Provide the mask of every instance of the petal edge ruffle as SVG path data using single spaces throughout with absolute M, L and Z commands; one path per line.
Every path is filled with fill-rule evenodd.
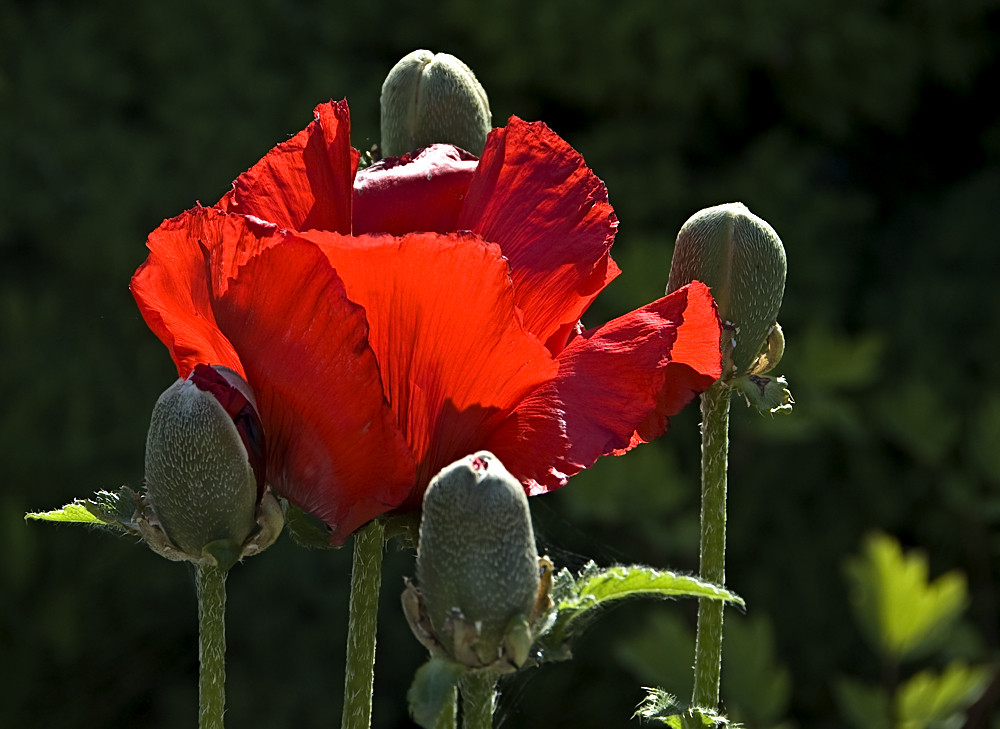
M 487 445 L 524 484 L 530 496 L 564 486 L 569 477 L 593 464 L 601 456 L 625 452 L 642 437 L 662 434 L 668 419 L 700 390 L 691 391 L 692 382 L 704 390 L 717 378 L 721 367 L 718 346 L 719 327 L 714 303 L 703 284 L 692 284 L 573 340 L 560 355 L 558 375 L 527 397 L 503 423 Z M 701 370 L 697 379 L 672 379 L 678 365 Z M 715 355 L 700 346 L 714 337 Z M 675 360 L 676 354 L 694 355 L 689 363 Z M 685 332 L 685 320 L 693 330 Z

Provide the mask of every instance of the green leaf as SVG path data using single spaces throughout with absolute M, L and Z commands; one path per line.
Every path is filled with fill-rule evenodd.
M 885 692 L 879 687 L 871 687 L 851 679 L 841 679 L 834 684 L 835 694 L 842 713 L 856 729 L 892 729 L 892 725 L 889 699 Z
M 46 512 L 27 513 L 25 519 L 70 523 L 81 523 L 109 527 L 118 531 L 134 531 L 133 518 L 139 506 L 139 498 L 129 487 L 123 487 L 116 492 L 98 491 L 91 500 L 78 499 L 60 509 Z
M 450 716 L 453 724 L 457 685 L 460 678 L 467 670 L 464 666 L 441 657 L 433 657 L 418 669 L 407 695 L 410 713 L 416 723 L 425 729 L 432 729 L 447 723 L 446 719 Z
M 695 597 L 730 602 L 745 608 L 743 599 L 727 590 L 692 576 L 658 570 L 640 565 L 599 568 L 591 561 L 576 580 L 576 603 L 559 607 L 586 609 L 604 602 L 638 595 L 669 597 Z
M 556 616 L 550 631 L 540 639 L 539 646 L 550 661 L 567 656 L 564 646 L 573 630 L 578 629 L 585 618 L 593 617 L 598 609 L 613 601 L 635 597 L 659 597 L 664 598 L 691 597 L 725 601 L 744 607 L 744 601 L 734 593 L 694 577 L 642 566 L 620 566 L 601 568 L 591 561 L 575 579 L 565 568 L 555 575 L 552 594 Z
M 647 688 L 647 696 L 638 707 L 633 717 L 649 722 L 654 722 L 675 729 L 684 729 L 690 725 L 685 720 L 689 718 L 695 719 L 696 725 L 710 729 L 721 729 L 725 727 L 732 727 L 736 729 L 739 725 L 730 723 L 726 717 L 716 711 L 695 707 L 687 708 L 674 696 L 658 688 Z
M 755 407 L 762 415 L 773 414 L 791 414 L 794 401 L 784 376 L 775 377 L 767 375 L 757 375 L 751 374 L 734 379 L 730 384 L 734 390 L 743 396 L 748 406 Z
M 966 581 L 961 573 L 954 571 L 946 573 L 932 582 L 928 578 L 928 563 L 925 555 L 914 551 L 904 556 L 898 541 L 886 535 L 874 535 L 867 540 L 862 556 L 849 559 L 846 564 L 846 572 L 850 583 L 852 603 L 861 625 L 874 645 L 886 655 L 897 661 L 931 647 L 944 636 L 965 608 L 967 601 Z
M 960 725 L 964 711 L 979 699 L 991 678 L 991 670 L 985 667 L 970 667 L 959 661 L 951 662 L 940 675 L 928 670 L 918 673 L 901 686 L 896 698 L 900 729 L 920 729 L 943 726 Z
M 102 525 L 106 523 L 93 514 L 84 501 L 78 500 L 59 509 L 46 512 L 30 512 L 25 515 L 25 520 L 37 520 L 68 523 L 80 523 Z

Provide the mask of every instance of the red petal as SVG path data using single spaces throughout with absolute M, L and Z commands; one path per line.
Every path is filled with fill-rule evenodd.
M 368 316 L 371 346 L 380 364 L 385 392 L 417 461 L 417 486 L 405 506 L 416 507 L 428 480 L 443 466 L 482 447 L 494 429 L 529 392 L 555 375 L 556 365 L 548 351 L 521 326 L 505 261 L 498 248 L 471 234 L 444 236 L 431 233 L 412 234 L 399 238 L 384 236 L 345 237 L 310 233 L 307 237 L 320 243 L 345 283 L 348 297 L 363 306 Z
M 505 256 L 510 260 L 518 304 L 524 313 L 525 326 L 558 353 L 576 322 L 604 286 L 620 272 L 608 254 L 617 228 L 617 219 L 609 203 L 604 185 L 586 166 L 582 157 L 543 123 L 527 123 L 513 116 L 505 128 L 492 131 L 467 196 L 457 227 L 478 233 L 486 240 L 500 244 Z
M 529 396 L 504 423 L 486 446 L 527 486 L 530 494 L 542 493 L 564 485 L 570 476 L 592 465 L 598 457 L 629 449 L 637 428 L 649 428 L 652 421 L 663 433 L 668 415 L 675 414 L 696 392 L 707 388 L 720 372 L 719 327 L 714 304 L 705 286 L 695 283 L 573 340 L 559 356 L 559 374 Z M 676 354 L 694 355 L 682 364 Z M 685 375 L 676 381 L 671 378 L 679 372 Z M 714 341 L 714 356 L 708 343 Z M 680 342 L 680 352 L 673 351 Z
M 442 144 L 435 144 L 411 155 L 383 160 L 359 172 L 355 179 L 354 188 L 353 230 L 355 234 L 381 232 L 401 235 L 409 232 L 428 231 L 444 233 L 454 231 L 464 198 L 478 161 L 476 157 L 454 146 Z
M 250 223 L 209 208 L 195 208 L 175 218 L 164 221 L 148 238 L 149 255 L 133 276 L 130 287 L 141 312 L 149 327 L 168 348 L 181 376 L 185 378 L 197 363 L 224 365 L 243 375 L 243 367 L 231 343 L 219 330 L 210 302 L 211 289 L 222 290 L 227 279 L 244 260 L 275 241 L 276 232 L 273 227 Z M 203 247 L 210 252 L 213 281 L 209 281 Z
M 351 229 L 351 190 L 360 154 L 350 146 L 350 119 L 348 106 L 345 100 L 318 105 L 314 111 L 314 121 L 289 140 L 276 146 L 260 161 L 236 180 L 231 191 L 219 201 L 218 208 L 254 216 L 292 230 L 322 229 L 348 233 Z
M 667 428 L 669 416 L 677 413 L 722 375 L 722 363 L 720 345 L 721 331 L 717 309 L 708 287 L 699 282 L 692 282 L 676 292 L 686 291 L 687 298 L 686 305 L 677 326 L 677 335 L 670 353 L 671 360 L 667 366 L 664 380 L 665 384 L 659 393 L 657 408 L 637 430 L 626 450 L 640 443 L 648 442 L 664 434 Z
M 414 484 L 414 462 L 383 396 L 378 364 L 369 346 L 364 309 L 348 300 L 341 280 L 318 247 L 299 239 L 292 238 L 259 254 L 241 268 L 224 295 L 213 306 L 219 323 L 243 359 L 247 380 L 256 396 L 267 439 L 269 480 L 284 496 L 334 527 L 333 541 L 340 543 L 360 525 L 400 504 Z

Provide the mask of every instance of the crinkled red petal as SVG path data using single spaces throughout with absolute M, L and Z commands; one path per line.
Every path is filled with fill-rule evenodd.
M 318 247 L 291 236 L 280 244 L 264 251 L 241 267 L 223 295 L 214 300 L 214 311 L 220 326 L 243 359 L 247 380 L 255 394 L 268 443 L 268 479 L 281 494 L 333 527 L 333 541 L 339 543 L 367 521 L 399 505 L 410 492 L 414 482 L 414 461 L 383 395 L 378 364 L 369 345 L 365 311 L 347 298 L 342 281 Z
M 347 101 L 319 104 L 314 111 L 314 121 L 292 138 L 278 145 L 233 183 L 233 189 L 220 200 L 217 206 L 224 210 L 257 217 L 287 229 L 297 230 L 320 229 L 349 233 L 351 229 L 351 205 L 353 180 L 360 154 L 350 146 L 350 117 Z
M 719 326 L 714 303 L 703 284 L 692 284 L 573 340 L 560 355 L 558 375 L 527 397 L 494 434 L 487 446 L 527 487 L 529 494 L 543 493 L 564 485 L 569 477 L 593 464 L 598 457 L 628 450 L 640 428 L 646 434 L 665 430 L 667 417 L 679 411 L 698 391 L 705 390 L 720 373 Z
M 558 367 L 545 347 L 521 325 L 505 260 L 499 248 L 474 235 L 416 233 L 401 237 L 381 236 L 346 237 L 312 232 L 305 236 L 319 243 L 344 281 L 348 297 L 365 308 L 370 329 L 369 342 L 379 362 L 384 389 L 417 462 L 416 487 L 404 507 L 418 507 L 424 487 L 440 468 L 483 447 L 494 429 L 526 395 L 554 376 Z
M 416 231 L 426 231 L 444 233 L 454 231 L 463 202 L 478 161 L 476 157 L 452 145 L 436 144 L 412 154 L 382 160 L 358 172 L 354 182 L 353 230 L 355 234 L 374 233 L 387 233 L 398 235 Z
M 161 224 L 148 238 L 149 255 L 133 276 L 130 287 L 144 318 L 152 331 L 167 347 L 181 377 L 186 378 L 197 363 L 224 365 L 244 376 L 243 365 L 231 343 L 219 330 L 210 302 L 211 290 L 224 290 L 228 276 L 234 274 L 240 264 L 276 240 L 276 231 L 272 226 L 244 221 L 211 208 L 195 208 Z M 206 265 L 206 250 L 211 262 Z
M 512 116 L 506 128 L 494 130 L 489 137 L 457 224 L 459 229 L 468 229 L 500 245 L 511 266 L 518 304 L 524 313 L 525 326 L 558 354 L 580 316 L 606 284 L 620 272 L 608 253 L 618 226 L 603 183 L 587 167 L 581 155 L 543 123 L 529 123 Z
M 721 376 L 722 364 L 720 345 L 721 329 L 716 305 L 708 287 L 699 282 L 693 282 L 678 291 L 687 291 L 687 302 L 677 328 L 677 336 L 671 351 L 671 360 L 666 366 L 665 383 L 658 396 L 657 408 L 635 432 L 628 447 L 615 453 L 620 454 L 641 443 L 648 442 L 666 433 L 669 416 L 677 413 Z

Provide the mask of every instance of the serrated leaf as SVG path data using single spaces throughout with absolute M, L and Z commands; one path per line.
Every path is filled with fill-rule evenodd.
M 598 609 L 613 601 L 634 597 L 658 597 L 665 598 L 692 597 L 726 601 L 744 607 L 744 601 L 734 593 L 694 577 L 642 566 L 620 566 L 601 568 L 591 561 L 575 579 L 565 569 L 556 574 L 552 594 L 556 617 L 551 629 L 539 642 L 542 651 L 552 660 L 565 655 L 564 644 L 573 630 L 583 623 L 583 618 L 592 617 Z
M 30 512 L 25 515 L 25 520 L 38 520 L 55 522 L 105 525 L 105 522 L 92 513 L 85 502 L 80 499 L 59 509 L 46 512 Z
M 730 723 L 726 717 L 719 712 L 696 707 L 687 708 L 674 696 L 658 688 L 646 688 L 647 695 L 632 717 L 649 722 L 654 722 L 675 729 L 685 729 L 691 726 L 691 719 L 695 720 L 695 725 L 710 729 L 722 729 L 726 727 L 738 729 L 739 725 Z
M 923 671 L 913 676 L 901 686 L 896 698 L 900 726 L 909 729 L 932 727 L 951 722 L 959 723 L 963 712 L 979 699 L 991 678 L 991 670 L 985 667 L 970 667 L 959 661 L 951 662 L 940 675 L 930 670 Z
M 466 672 L 466 668 L 452 661 L 438 657 L 433 657 L 419 668 L 415 674 L 413 682 L 407 693 L 407 697 L 410 713 L 416 723 L 425 729 L 432 729 L 442 725 L 442 721 L 450 715 L 453 723 L 456 692 L 459 679 Z
M 898 542 L 890 536 L 878 534 L 867 539 L 862 556 L 849 559 L 846 564 L 846 572 L 851 585 L 851 599 L 860 623 L 875 646 L 885 654 L 897 660 L 910 657 L 940 640 L 965 608 L 967 600 L 966 580 L 961 573 L 954 571 L 943 574 L 934 581 L 929 581 L 927 556 L 915 551 L 904 555 Z
M 113 530 L 135 532 L 132 520 L 137 508 L 138 497 L 129 487 L 123 487 L 116 492 L 100 491 L 90 500 L 78 499 L 60 509 L 46 512 L 37 512 L 25 514 L 25 519 L 67 523 L 78 523 L 109 527 Z
M 743 396 L 748 406 L 754 407 L 762 414 L 791 414 L 794 400 L 791 394 L 784 376 L 775 377 L 767 375 L 758 375 L 750 374 L 733 380 L 730 386 Z
M 141 511 L 140 497 L 128 487 L 121 487 L 117 492 L 100 491 L 95 494 L 93 499 L 85 502 L 92 513 L 107 524 L 116 523 L 127 529 L 132 528 L 134 517 L 137 511 Z
M 744 601 L 734 593 L 695 577 L 641 566 L 619 566 L 601 569 L 590 563 L 583 573 L 576 580 L 577 598 L 581 606 L 641 595 L 669 597 L 695 597 L 726 601 L 745 607 Z

